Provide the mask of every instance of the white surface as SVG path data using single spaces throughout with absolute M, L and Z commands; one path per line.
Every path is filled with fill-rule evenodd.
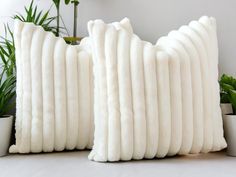
M 148 158 L 171 156 L 178 154 L 196 154 L 200 152 L 218 151 L 227 146 L 223 137 L 223 131 L 221 111 L 219 106 L 220 100 L 218 78 L 218 48 L 216 30 L 216 23 L 215 18 L 204 16 L 197 21 L 192 21 L 187 25 L 182 26 L 177 30 L 173 30 L 166 36 L 159 38 L 156 45 L 142 40 L 136 35 L 124 29 L 115 29 L 114 24 L 106 24 L 101 20 L 89 21 L 88 26 L 89 34 L 93 48 L 93 56 L 95 75 L 95 97 L 100 98 L 93 103 L 99 108 L 94 111 L 95 119 L 95 134 L 94 147 L 88 159 L 96 161 L 113 161 Z
M 89 152 L 84 151 L 82 152 L 67 152 L 31 155 L 12 155 L 0 158 L 0 176 L 3 177 L 74 177 L 78 176 L 83 177 L 236 177 L 236 157 L 232 157 L 226 156 L 224 152 L 213 153 L 197 155 L 181 156 L 159 160 L 158 159 L 152 160 L 134 161 L 114 163 L 100 163 L 89 161 L 87 158 Z

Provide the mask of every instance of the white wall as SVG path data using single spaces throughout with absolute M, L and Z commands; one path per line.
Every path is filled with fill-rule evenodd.
M 236 37 L 236 0 L 80 0 L 79 15 L 78 22 L 79 26 L 79 34 L 83 36 L 87 35 L 86 24 L 88 20 L 99 18 L 103 19 L 107 22 L 117 21 L 125 17 L 129 17 L 133 25 L 135 33 L 136 33 L 143 39 L 155 43 L 160 36 L 165 35 L 171 30 L 176 29 L 192 20 L 197 19 L 203 15 L 214 16 L 217 20 L 220 51 L 220 72 L 231 74 L 236 76 L 236 51 L 235 47 Z M 31 0 L 1 0 L 0 7 L 0 22 L 8 20 L 8 16 L 17 11 L 21 11 L 24 4 L 29 3 Z M 61 10 L 65 21 L 68 26 L 72 26 L 72 7 L 67 7 L 63 6 Z M 42 7 L 51 7 L 51 0 L 35 0 Z M 1 33 L 1 26 L 0 31 Z

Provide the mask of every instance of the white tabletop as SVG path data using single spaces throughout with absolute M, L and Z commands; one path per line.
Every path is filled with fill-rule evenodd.
M 161 159 L 135 161 L 112 163 L 100 163 L 89 161 L 87 158 L 89 151 L 68 152 L 40 154 L 20 155 L 11 155 L 0 158 L 0 177 L 76 177 L 74 176 L 83 177 L 155 177 L 196 177 L 194 176 L 203 177 L 236 177 L 236 157 L 232 157 L 226 156 L 224 152 L 184 156 L 178 156 L 169 158 Z

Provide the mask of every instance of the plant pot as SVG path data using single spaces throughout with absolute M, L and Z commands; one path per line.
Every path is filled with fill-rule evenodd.
M 6 117 L 1 117 L 0 120 L 0 157 L 4 156 L 8 154 L 8 150 L 10 145 L 11 134 L 13 121 L 13 116 L 4 116 Z
M 233 112 L 232 106 L 231 103 L 223 103 L 219 106 L 221 107 L 222 115 L 223 116 L 227 114 L 232 114 Z
M 223 122 L 223 126 L 225 123 L 225 117 L 229 114 L 233 114 L 233 111 L 231 103 L 223 103 L 219 106 L 221 107 Z
M 64 37 L 64 40 L 69 44 L 79 44 L 83 38 L 81 37 Z
M 227 143 L 227 155 L 232 156 L 236 156 L 236 115 L 225 115 L 224 118 L 224 128 L 225 136 Z

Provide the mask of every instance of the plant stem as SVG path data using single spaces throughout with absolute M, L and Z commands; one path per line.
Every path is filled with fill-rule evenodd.
M 78 3 L 74 3 L 74 16 L 73 21 L 74 19 L 73 25 L 74 23 L 73 30 L 73 37 L 76 38 L 77 36 L 77 22 L 78 8 Z M 77 42 L 75 42 L 72 44 L 77 44 Z
M 60 19 L 63 25 L 64 30 L 65 29 L 67 37 L 68 36 L 70 36 L 68 29 L 67 29 L 64 21 L 61 15 L 60 14 Z
M 59 32 L 60 23 L 60 8 L 58 5 L 57 10 L 57 24 L 56 35 L 58 38 L 60 31 Z

